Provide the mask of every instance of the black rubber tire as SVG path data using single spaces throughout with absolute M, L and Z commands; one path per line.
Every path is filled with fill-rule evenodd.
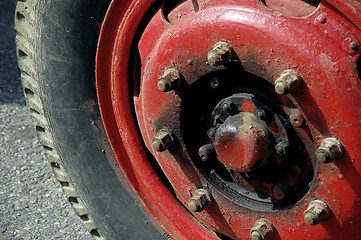
M 88 0 L 27 0 L 17 2 L 15 25 L 17 32 L 17 42 L 19 65 L 26 98 L 32 113 L 38 134 L 55 175 L 61 184 L 67 198 L 90 232 L 97 239 L 162 239 L 164 234 L 152 224 L 148 224 L 149 218 L 143 211 L 140 203 L 136 201 L 133 194 L 120 170 L 108 144 L 98 108 L 94 82 L 95 56 L 100 24 L 104 16 L 110 1 Z

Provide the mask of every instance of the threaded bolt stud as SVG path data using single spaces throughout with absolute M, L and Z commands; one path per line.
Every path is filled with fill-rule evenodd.
M 215 151 L 212 144 L 208 144 L 201 146 L 198 151 L 198 153 L 200 157 L 203 160 L 201 161 L 205 161 L 209 160 L 209 158 L 213 155 L 215 155 Z

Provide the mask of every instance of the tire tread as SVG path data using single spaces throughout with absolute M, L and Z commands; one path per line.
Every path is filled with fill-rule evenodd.
M 40 29 L 36 29 L 36 7 L 40 1 L 38 0 L 26 0 L 17 2 L 15 14 L 15 23 L 16 37 L 18 60 L 25 97 L 28 105 L 31 110 L 31 113 L 38 137 L 43 147 L 43 151 L 49 162 L 52 170 L 56 178 L 59 182 L 67 199 L 84 224 L 87 229 L 94 239 L 105 239 L 99 232 L 98 228 L 94 220 L 89 214 L 90 212 L 81 198 L 63 166 L 60 156 L 54 148 L 54 141 L 49 130 L 49 122 L 44 114 L 44 110 L 41 98 L 41 90 L 37 81 L 37 76 L 35 60 L 36 44 L 35 40 L 39 34 Z

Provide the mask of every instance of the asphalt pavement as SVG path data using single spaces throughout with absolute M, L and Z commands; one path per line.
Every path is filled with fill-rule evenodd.
M 41 152 L 41 146 L 37 139 L 34 126 L 31 120 L 30 111 L 26 105 L 22 90 L 19 71 L 17 63 L 15 44 L 14 16 L 15 0 L 0 0 L 0 240 L 31 239 L 92 239 L 80 220 L 76 215 L 63 195 L 60 185 L 53 176 L 48 162 L 44 158 Z

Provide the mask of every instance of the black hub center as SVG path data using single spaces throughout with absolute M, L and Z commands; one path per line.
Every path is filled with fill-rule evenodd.
M 313 167 L 309 155 L 302 142 L 294 130 L 282 108 L 277 102 L 277 96 L 274 92 L 274 87 L 265 80 L 244 72 L 238 80 L 230 81 L 235 76 L 240 75 L 224 70 L 204 76 L 195 82 L 183 97 L 184 104 L 181 123 L 185 143 L 192 160 L 196 166 L 212 185 L 229 198 L 246 207 L 272 211 L 288 206 L 303 197 L 308 190 L 308 183 L 313 179 Z

